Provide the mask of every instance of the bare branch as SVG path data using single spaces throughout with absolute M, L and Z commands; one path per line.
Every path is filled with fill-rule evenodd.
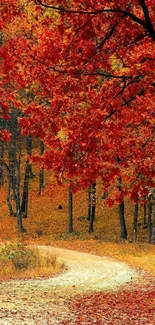
M 30 57 L 37 61 L 39 63 L 45 66 L 48 70 L 52 70 L 56 72 L 58 72 L 62 74 L 66 73 L 66 70 L 61 70 L 54 67 L 51 67 L 48 65 L 43 61 L 42 61 L 33 55 L 30 55 Z
M 42 6 L 46 8 L 50 8 L 58 11 L 61 13 L 72 13 L 76 14 L 91 15 L 95 15 L 103 13 L 119 13 L 124 14 L 124 15 L 129 17 L 134 21 L 141 25 L 145 28 L 147 28 L 146 23 L 141 19 L 132 13 L 127 10 L 119 9 L 120 8 L 112 9 L 109 8 L 105 9 L 101 9 L 90 11 L 80 10 L 70 9 L 66 9 L 66 8 L 62 6 L 56 7 L 51 5 L 47 5 L 42 2 L 41 0 L 37 0 L 38 3 Z
M 155 39 L 155 29 L 154 31 L 153 26 L 151 22 L 148 8 L 145 2 L 145 0 L 139 0 L 141 6 L 144 14 L 146 25 L 147 31 L 148 29 L 149 34 L 153 39 L 154 41 Z

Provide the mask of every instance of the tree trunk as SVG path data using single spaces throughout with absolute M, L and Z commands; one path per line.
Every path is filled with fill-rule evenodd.
M 93 229 L 95 217 L 96 203 L 96 182 L 94 182 L 91 186 L 91 195 L 90 193 L 91 197 L 90 196 L 91 200 L 91 204 L 90 217 L 89 228 L 88 232 L 90 233 L 94 232 L 94 227 Z
M 4 160 L 4 142 L 0 140 L 0 161 L 3 162 Z M 4 171 L 2 167 L 0 165 L 0 188 L 3 184 L 4 176 Z
M 149 198 L 148 207 L 148 243 L 151 243 L 152 231 L 152 226 L 151 222 L 152 214 L 152 202 L 151 204 L 150 200 Z
M 89 187 L 88 190 L 88 211 L 87 220 L 90 220 L 91 216 L 91 187 Z
M 69 217 L 68 222 L 69 220 L 68 227 L 68 231 L 69 233 L 73 233 L 73 196 L 71 188 L 69 188 L 68 197 L 68 219 Z
M 39 188 L 38 195 L 40 195 L 42 190 L 44 187 L 44 168 L 43 166 L 39 173 Z M 41 157 L 44 153 L 44 151 L 45 147 L 44 149 L 44 144 L 41 140 L 40 147 L 40 151 Z
M 127 233 L 125 221 L 124 210 L 124 199 L 120 205 L 119 203 L 119 209 L 120 225 L 121 231 L 120 238 L 123 239 L 127 239 Z
M 26 147 L 27 153 L 30 157 L 32 154 L 32 137 L 31 136 L 27 136 L 26 139 Z M 29 177 L 31 178 L 35 177 L 34 176 L 32 169 L 32 165 L 29 164 Z
M 21 208 L 21 212 L 24 218 L 27 218 L 28 214 L 28 204 L 29 186 L 29 178 L 31 178 L 33 174 L 32 173 L 31 164 L 30 166 L 28 159 L 26 162 L 25 170 L 24 183 L 23 188 L 22 201 Z M 26 139 L 26 150 L 28 155 L 31 155 L 32 151 L 32 140 L 31 136 L 28 136 Z
M 28 214 L 28 202 L 29 186 L 29 163 L 30 162 L 26 161 L 25 174 L 24 180 L 23 191 L 22 197 L 21 212 L 24 218 L 27 218 Z
M 138 226 L 137 228 L 138 220 L 138 203 L 134 205 L 134 213 L 133 228 L 133 241 L 136 242 L 137 240 L 137 232 Z
M 16 210 L 17 222 L 18 228 L 20 232 L 26 232 L 26 231 L 23 226 L 22 223 L 22 214 L 20 206 L 20 195 L 18 190 L 17 188 L 16 203 Z
M 144 212 L 143 225 L 146 226 L 147 224 L 147 206 L 145 202 L 143 208 L 144 206 Z M 146 196 L 144 198 L 146 201 Z
M 123 239 L 127 239 L 127 232 L 125 220 L 124 209 L 124 199 L 119 205 L 119 210 L 120 226 L 121 231 L 120 238 Z M 120 196 L 121 196 L 122 188 L 122 180 L 120 176 L 118 179 L 118 186 L 117 186 L 120 192 Z
M 12 136 L 11 139 L 10 146 L 8 154 L 9 168 L 10 172 L 9 174 L 8 187 L 7 202 L 10 214 L 11 217 L 12 215 L 16 216 L 16 211 L 14 214 L 11 202 L 11 199 L 15 201 L 16 201 L 16 195 L 15 191 L 16 183 L 16 152 L 17 142 L 16 144 L 17 138 L 17 125 L 16 114 L 13 112 L 12 111 L 10 122 L 10 131 Z
M 12 183 L 12 179 L 10 176 L 8 182 L 7 198 L 7 203 L 9 210 L 10 216 L 16 216 L 16 213 L 14 213 L 13 208 L 11 202 L 11 195 Z
M 16 200 L 16 210 L 17 220 L 18 228 L 20 232 L 26 232 L 26 231 L 23 226 L 22 223 L 22 215 L 20 203 L 20 175 L 21 177 L 20 172 L 20 162 L 16 161 L 16 167 L 17 171 L 16 182 L 15 190 Z
M 153 237 L 152 242 L 155 246 L 155 201 L 153 204 Z
M 16 210 L 17 222 L 18 228 L 20 232 L 25 232 L 25 229 L 23 228 L 22 221 L 22 215 L 20 205 L 20 168 L 21 156 L 21 152 L 20 143 L 18 147 L 19 148 L 19 152 L 18 159 L 17 158 L 17 137 L 19 136 L 18 131 L 18 122 L 17 124 L 18 111 L 14 110 L 11 112 L 10 127 L 11 135 L 12 135 L 10 147 L 9 156 L 9 162 L 10 176 L 10 180 L 13 193 L 12 197 L 15 201 Z

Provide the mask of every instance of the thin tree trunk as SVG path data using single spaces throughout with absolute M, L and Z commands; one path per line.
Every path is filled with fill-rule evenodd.
M 28 202 L 29 186 L 29 163 L 30 162 L 26 161 L 25 174 L 24 179 L 23 192 L 22 197 L 21 212 L 24 218 L 27 218 L 28 214 Z
M 0 166 L 0 187 L 4 186 L 3 185 L 4 173 L 2 168 Z
M 121 233 L 120 238 L 123 239 L 127 239 L 127 233 L 125 221 L 124 210 L 124 199 L 120 205 L 119 203 L 119 213 L 120 221 Z
M 39 188 L 38 195 L 40 195 L 42 190 L 44 187 L 44 168 L 43 166 L 39 173 Z M 41 140 L 40 147 L 40 151 L 41 157 L 44 153 L 44 151 L 45 147 L 44 149 L 44 144 Z
M 91 186 L 91 206 L 90 217 L 89 228 L 88 232 L 90 233 L 94 232 L 94 227 L 93 229 L 95 217 L 96 203 L 96 182 L 94 182 Z
M 155 201 L 153 204 L 153 235 L 152 242 L 155 246 Z
M 27 153 L 30 157 L 32 154 L 32 136 L 27 136 L 26 139 L 26 147 Z M 32 165 L 29 164 L 29 177 L 31 178 L 35 177 L 34 176 L 32 169 Z
M 9 159 L 9 166 L 10 172 L 8 181 L 8 185 L 7 202 L 10 214 L 10 216 L 16 216 L 16 211 L 14 214 L 11 202 L 11 199 L 15 201 L 16 201 L 16 195 L 15 191 L 16 183 L 16 163 L 16 144 L 15 137 L 12 136 L 12 140 L 10 145 L 9 154 L 8 161 Z
M 137 240 L 137 233 L 138 225 L 137 227 L 138 221 L 138 203 L 134 205 L 134 213 L 133 228 L 133 241 L 136 242 Z
M 89 187 L 88 190 L 88 213 L 87 220 L 90 220 L 91 216 L 91 187 Z
M 151 222 L 152 214 L 152 204 L 150 200 L 150 199 L 149 197 L 148 208 L 148 243 L 151 243 L 152 231 L 152 226 Z
M 20 232 L 26 232 L 26 231 L 23 226 L 22 221 L 22 214 L 20 206 L 20 195 L 18 190 L 17 188 L 16 203 L 16 208 L 17 222 L 18 228 Z
M 145 202 L 143 208 L 144 206 L 144 212 L 143 225 L 146 226 L 147 224 L 147 206 Z M 146 196 L 144 198 L 146 201 Z
M 25 170 L 24 183 L 23 188 L 22 201 L 21 208 L 21 212 L 24 218 L 27 218 L 28 214 L 28 205 L 29 187 L 29 178 L 31 178 L 32 177 L 31 172 L 32 174 L 31 165 L 29 163 L 28 159 L 26 162 Z M 26 150 L 28 155 L 30 155 L 32 152 L 32 139 L 29 135 L 26 139 Z
M 8 184 L 7 195 L 7 203 L 9 210 L 10 216 L 16 216 L 16 214 L 14 213 L 10 198 L 11 198 L 11 194 L 12 184 L 12 180 L 9 176 Z
M 121 231 L 120 238 L 123 239 L 127 239 L 127 232 L 125 220 L 124 209 L 124 199 L 119 205 L 119 211 L 120 225 Z M 117 186 L 120 192 L 120 196 L 121 196 L 122 188 L 122 180 L 120 176 L 118 179 L 118 186 Z
M 69 188 L 68 197 L 68 231 L 69 233 L 73 233 L 73 196 L 71 188 Z
M 20 163 L 16 161 L 17 174 L 16 179 L 16 185 L 15 189 L 16 199 L 16 210 L 17 220 L 18 228 L 20 232 L 26 232 L 26 231 L 23 226 L 22 221 L 22 213 L 20 203 L 20 177 L 21 179 L 20 170 Z
M 9 157 L 9 164 L 11 183 L 13 193 L 13 197 L 15 201 L 16 209 L 17 222 L 18 228 L 20 232 L 25 232 L 25 229 L 23 228 L 22 221 L 22 216 L 20 204 L 20 169 L 21 153 L 20 144 L 19 147 L 19 152 L 18 161 L 17 158 L 17 139 L 19 135 L 18 134 L 18 122 L 17 124 L 18 111 L 14 110 L 13 110 L 11 114 L 10 125 L 10 129 L 12 137 L 10 148 Z
M 4 142 L 0 140 L 0 161 L 3 162 L 4 160 Z M 0 188 L 3 184 L 4 176 L 4 172 L 2 167 L 0 165 Z

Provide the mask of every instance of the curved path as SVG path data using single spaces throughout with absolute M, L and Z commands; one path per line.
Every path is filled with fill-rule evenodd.
M 111 259 L 106 257 L 102 257 L 94 255 L 61 248 L 55 248 L 47 246 L 36 246 L 41 250 L 47 251 L 49 250 L 54 252 L 57 256 L 59 261 L 68 266 L 68 270 L 56 277 L 46 280 L 41 281 L 41 285 L 44 287 L 48 286 L 52 287 L 61 288 L 73 288 L 77 291 L 98 290 L 104 291 L 103 290 L 115 289 L 124 284 L 131 281 L 136 277 L 137 273 L 131 268 L 124 263 L 116 262 Z M 33 280 L 34 283 L 40 283 L 38 280 Z
M 76 294 L 81 292 L 92 291 L 116 290 L 121 286 L 131 281 L 136 280 L 138 272 L 123 263 L 113 261 L 112 259 L 107 258 L 60 248 L 55 248 L 48 246 L 36 246 L 41 250 L 53 252 L 57 255 L 59 260 L 68 266 L 68 270 L 54 278 L 36 280 L 34 279 L 23 281 L 25 280 L 15 280 L 0 283 L 0 325 L 37 325 L 76 324 L 76 315 L 70 313 L 69 308 L 69 304 L 72 303 L 72 297 Z

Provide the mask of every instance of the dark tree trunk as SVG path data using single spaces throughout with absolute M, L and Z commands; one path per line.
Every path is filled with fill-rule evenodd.
M 4 174 L 3 170 L 0 166 L 0 187 L 2 187 L 3 186 Z
M 17 222 L 18 228 L 20 232 L 26 232 L 26 231 L 23 226 L 22 223 L 22 214 L 20 206 L 20 195 L 18 190 L 17 188 L 16 203 L 16 210 Z
M 7 203 L 9 210 L 10 216 L 16 216 L 15 211 L 14 213 L 13 208 L 11 202 L 11 195 L 12 183 L 12 179 L 10 176 L 8 182 L 7 198 Z M 15 198 L 14 199 L 15 201 Z
M 147 224 L 147 206 L 145 202 L 144 205 L 144 218 L 143 223 L 144 221 L 144 226 L 148 225 Z
M 23 192 L 22 197 L 21 212 L 24 218 L 27 218 L 28 214 L 28 202 L 29 186 L 29 163 L 30 162 L 26 161 L 25 174 L 24 179 Z
M 30 165 L 28 160 L 26 161 L 25 172 L 24 181 L 23 190 L 22 199 L 21 208 L 21 212 L 24 218 L 27 218 L 28 214 L 28 205 L 29 187 L 29 180 L 32 176 L 32 172 L 31 165 Z M 32 151 L 32 139 L 29 135 L 26 139 L 26 150 L 28 155 L 31 155 Z
M 0 140 L 0 161 L 3 162 L 4 160 L 4 142 Z M 2 167 L 0 165 L 0 188 L 3 184 L 4 176 L 4 172 Z
M 10 125 L 10 129 L 12 137 L 10 148 L 9 157 L 9 158 L 10 180 L 13 194 L 12 193 L 12 197 L 15 201 L 16 210 L 17 222 L 18 228 L 20 232 L 25 232 L 25 229 L 23 228 L 22 221 L 22 215 L 20 205 L 20 167 L 21 149 L 19 144 L 19 151 L 18 160 L 17 157 L 17 143 L 18 131 L 18 122 L 17 124 L 18 111 L 14 110 L 11 114 Z
M 152 242 L 155 246 L 155 201 L 153 204 L 153 237 Z
M 121 233 L 120 238 L 123 239 L 127 239 L 127 233 L 125 220 L 124 211 L 124 199 L 120 205 L 119 203 L 119 211 L 120 223 Z
M 16 216 L 16 211 L 14 214 L 13 210 L 11 200 L 16 201 L 16 159 L 17 141 L 17 118 L 15 112 L 12 112 L 10 122 L 9 120 L 10 124 L 11 139 L 9 151 L 8 155 L 9 165 L 9 170 L 10 170 L 8 183 L 8 187 L 7 202 L 10 214 L 10 216 Z
M 138 203 L 134 205 L 134 213 L 133 228 L 133 241 L 136 242 L 137 240 L 137 232 L 138 226 L 137 228 L 138 220 Z
M 152 226 L 151 222 L 152 214 L 152 204 L 149 198 L 148 207 L 148 243 L 151 243 L 152 231 Z
M 87 220 L 90 220 L 91 216 L 91 187 L 89 187 L 88 190 L 88 211 Z
M 26 139 L 26 147 L 27 153 L 30 157 L 32 154 L 32 137 L 31 136 L 27 136 Z M 35 177 L 34 176 L 32 169 L 32 165 L 29 164 L 29 168 L 28 166 L 29 170 L 29 177 L 31 178 Z
M 38 195 L 40 195 L 42 190 L 44 187 L 44 169 L 43 166 L 39 173 L 39 188 Z M 40 147 L 40 154 L 43 155 L 44 153 L 44 148 L 45 150 L 44 145 L 44 144 L 41 140 Z
M 94 227 L 93 229 L 95 217 L 96 203 L 96 182 L 94 182 L 91 186 L 91 192 L 90 196 L 91 204 L 90 217 L 89 228 L 88 232 L 90 233 L 94 232 Z
M 147 224 L 147 206 L 145 202 L 143 208 L 144 206 L 144 214 L 143 223 L 145 227 Z M 144 198 L 146 201 L 146 196 Z
M 120 225 L 121 231 L 120 238 L 123 239 L 127 239 L 127 232 L 125 220 L 124 209 L 124 200 L 122 200 L 122 201 L 119 205 L 119 211 Z M 120 198 L 122 195 L 121 196 L 122 188 L 122 181 L 120 176 L 118 179 L 118 186 L 117 186 L 120 192 Z
M 20 170 L 20 156 L 18 162 L 16 158 L 16 168 L 17 172 L 16 177 L 16 185 L 15 189 L 16 199 L 16 210 L 17 220 L 18 228 L 20 232 L 26 232 L 26 231 L 23 226 L 22 221 L 21 203 L 20 200 L 20 177 L 21 179 Z
M 68 197 L 68 231 L 69 233 L 73 233 L 73 196 L 71 188 L 69 188 Z

